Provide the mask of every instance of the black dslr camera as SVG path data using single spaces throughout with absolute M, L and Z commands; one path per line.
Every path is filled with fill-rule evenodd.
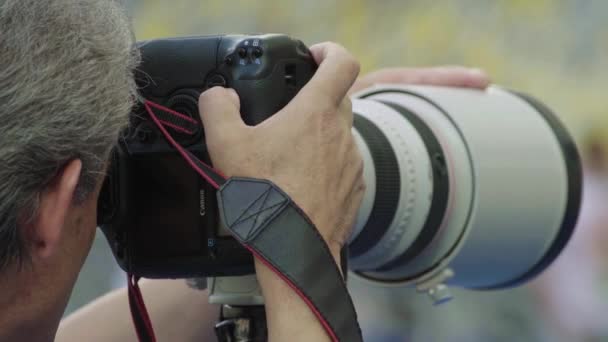
M 150 278 L 181 278 L 254 274 L 253 256 L 234 239 L 219 229 L 215 190 L 202 179 L 165 140 L 142 106 L 138 104 L 130 114 L 130 124 L 118 143 L 112 156 L 111 165 L 99 199 L 98 223 L 108 240 L 118 262 L 124 270 L 138 276 Z M 284 107 L 310 79 L 316 70 L 316 65 L 308 49 L 302 42 L 283 35 L 270 34 L 255 36 L 227 35 L 153 40 L 138 43 L 143 60 L 136 73 L 136 78 L 142 97 L 195 119 L 200 124 L 195 134 L 185 134 L 178 130 L 169 130 L 176 141 L 204 162 L 210 163 L 198 110 L 198 99 L 201 92 L 214 86 L 231 87 L 240 95 L 243 120 L 250 125 L 256 125 Z

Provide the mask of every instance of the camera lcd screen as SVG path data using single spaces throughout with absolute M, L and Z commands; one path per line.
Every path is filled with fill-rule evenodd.
M 146 156 L 138 156 L 132 159 L 132 171 L 129 184 L 132 188 L 131 192 L 135 197 L 132 202 L 136 205 L 135 230 L 136 237 L 133 239 L 140 256 L 150 258 L 165 258 L 202 255 L 207 251 L 203 244 L 206 240 L 200 209 L 201 183 L 198 176 L 179 155 L 171 153 Z

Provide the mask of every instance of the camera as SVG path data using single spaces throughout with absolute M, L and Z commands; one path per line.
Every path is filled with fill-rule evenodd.
M 219 229 L 218 210 L 215 190 L 184 162 L 171 145 L 167 143 L 142 106 L 133 108 L 128 129 L 123 133 L 112 154 L 111 165 L 100 195 L 98 209 L 98 223 L 108 240 L 119 265 L 125 270 L 138 276 L 152 278 L 185 278 L 205 276 L 240 275 L 254 272 L 252 256 L 235 240 Z M 202 161 L 210 164 L 198 108 L 198 98 L 203 91 L 214 86 L 230 87 L 236 90 L 241 100 L 241 111 L 245 122 L 250 125 L 258 124 L 285 106 L 314 74 L 316 65 L 307 47 L 302 42 L 283 35 L 270 34 L 254 36 L 232 35 L 175 38 L 146 41 L 137 44 L 143 61 L 136 71 L 136 80 L 142 97 L 176 111 L 196 122 L 188 135 L 178 128 L 167 128 L 176 141 Z
M 420 290 L 437 293 L 445 284 L 477 289 L 492 289 L 518 285 L 537 275 L 552 263 L 565 247 L 575 228 L 581 201 L 582 174 L 580 159 L 573 140 L 554 114 L 541 102 L 527 95 L 493 86 L 486 90 L 422 86 L 378 85 L 353 95 L 354 135 L 365 164 L 364 176 L 368 188 L 348 245 L 351 275 L 382 286 L 414 285 Z M 131 125 L 117 144 L 100 198 L 98 221 L 122 269 L 139 276 L 151 278 L 186 278 L 248 275 L 254 272 L 252 256 L 219 226 L 215 193 L 163 139 L 142 108 L 136 106 L 131 114 Z M 142 96 L 200 122 L 197 106 L 198 94 L 211 86 L 233 87 L 241 97 L 243 119 L 248 125 L 258 124 L 286 105 L 314 74 L 316 65 L 304 43 L 282 35 L 237 36 L 239 35 L 165 39 L 138 43 L 143 58 L 137 76 Z M 210 162 L 204 141 L 204 128 L 199 124 L 195 134 L 172 133 L 181 145 L 205 162 Z

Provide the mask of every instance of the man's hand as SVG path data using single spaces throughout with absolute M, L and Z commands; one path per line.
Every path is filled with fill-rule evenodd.
M 349 93 L 351 94 L 377 84 L 386 83 L 428 85 L 463 87 L 485 89 L 490 83 L 490 79 L 486 73 L 478 69 L 474 69 L 458 66 L 443 66 L 441 67 L 417 68 L 388 68 L 367 74 L 356 81 Z
M 364 190 L 362 174 L 363 163 L 351 133 L 353 117 L 351 103 L 346 94 L 358 76 L 359 64 L 345 49 L 332 43 L 325 43 L 310 48 L 320 68 L 311 80 L 285 108 L 258 126 L 250 127 L 243 122 L 239 110 L 239 99 L 234 91 L 216 87 L 200 95 L 200 106 L 210 155 L 214 165 L 228 176 L 236 176 L 269 179 L 285 191 L 309 216 L 324 238 L 337 261 L 342 246 L 347 239 L 361 201 Z M 289 227 L 285 227 L 285 233 L 289 234 Z

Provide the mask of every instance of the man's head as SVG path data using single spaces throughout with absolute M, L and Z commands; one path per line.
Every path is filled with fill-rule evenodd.
M 108 154 L 127 120 L 136 90 L 132 72 L 138 60 L 133 48 L 133 36 L 125 13 L 118 0 L 0 0 L 0 276 L 0 290 L 8 282 L 29 273 L 42 274 L 58 266 L 49 277 L 68 284 L 81 267 L 95 232 L 96 201 Z

